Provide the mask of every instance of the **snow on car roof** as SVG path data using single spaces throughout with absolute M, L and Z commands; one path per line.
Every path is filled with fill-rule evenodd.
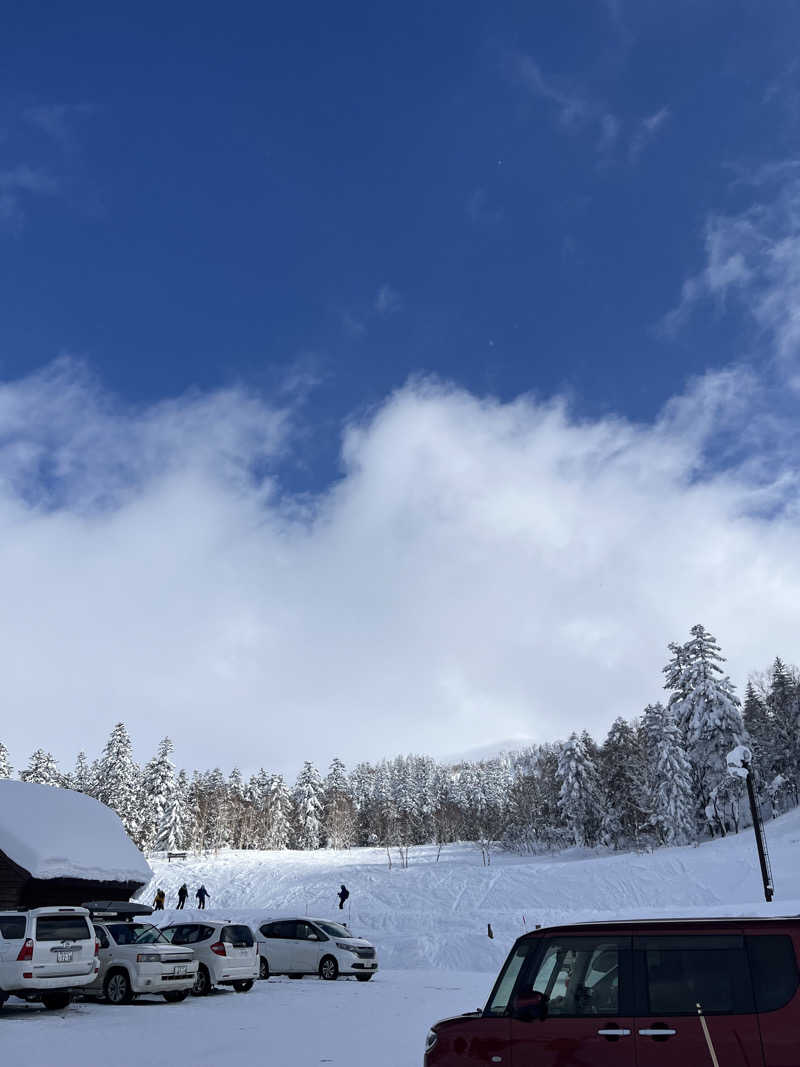
M 72 790 L 11 780 L 0 780 L 0 850 L 11 860 L 36 878 L 73 878 L 102 881 L 147 883 L 153 875 L 144 857 L 128 836 L 118 816 L 109 808 L 92 798 Z

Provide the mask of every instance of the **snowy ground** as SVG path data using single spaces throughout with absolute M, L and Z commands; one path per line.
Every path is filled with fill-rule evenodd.
M 0 1013 L 0 1057 L 4 1064 L 35 1067 L 82 1067 L 104 1063 L 120 1067 L 176 1067 L 180 1064 L 202 1067 L 247 1067 L 263 1063 L 278 1067 L 314 1067 L 319 1064 L 359 1067 L 420 1067 L 425 1034 L 434 1019 L 484 1004 L 494 976 L 421 971 L 383 973 L 370 982 L 275 979 L 257 983 L 247 995 L 220 990 L 203 999 L 190 998 L 181 1004 L 169 1005 L 157 998 L 147 998 L 122 1007 L 83 1002 L 55 1014 L 11 999 Z
M 244 996 L 226 992 L 172 1006 L 154 999 L 119 1008 L 83 1002 L 55 1015 L 10 1000 L 0 1014 L 0 1049 L 3 1063 L 72 1067 L 106 1060 L 122 1067 L 173 1067 L 179 1061 L 198 1067 L 231 1067 L 262 1062 L 303 1067 L 324 1063 L 361 1067 L 411 1067 L 421 1064 L 423 1039 L 430 1023 L 442 1016 L 475 1009 L 485 1001 L 498 968 L 515 937 L 533 924 L 652 914 L 800 914 L 800 810 L 767 825 L 776 887 L 775 903 L 764 905 L 752 832 L 695 847 L 659 850 L 650 854 L 587 855 L 574 852 L 546 859 L 496 855 L 488 868 L 482 866 L 479 853 L 466 845 L 445 849 L 437 863 L 435 848 L 411 849 L 409 869 L 388 868 L 385 853 L 378 850 L 221 854 L 168 863 L 161 857 L 150 858 L 156 876 L 141 896 L 150 903 L 158 885 L 172 903 L 183 880 L 193 892 L 202 881 L 212 895 L 207 915 L 255 920 L 267 915 L 288 912 L 347 919 L 352 930 L 376 943 L 382 969 L 372 982 L 269 979 Z M 343 881 L 353 894 L 343 917 L 337 908 L 336 892 Z M 495 939 L 487 939 L 487 922 L 492 924 Z

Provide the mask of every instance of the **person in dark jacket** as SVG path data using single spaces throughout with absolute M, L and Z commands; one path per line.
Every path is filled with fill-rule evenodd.
M 339 902 L 339 910 L 343 910 L 344 905 L 350 894 L 348 890 L 343 883 L 338 894 Z
M 178 891 L 178 903 L 177 908 L 180 910 L 184 909 L 186 901 L 188 897 L 188 887 L 184 882 Z
M 154 910 L 163 910 L 165 902 L 165 894 L 164 890 L 159 888 L 155 894 L 154 905 Z
M 196 897 L 198 901 L 198 908 L 204 911 L 206 900 L 209 896 L 208 892 L 202 883 L 196 893 Z

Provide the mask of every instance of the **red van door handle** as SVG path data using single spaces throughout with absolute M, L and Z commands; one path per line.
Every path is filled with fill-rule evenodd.
M 598 1029 L 597 1034 L 611 1040 L 626 1036 L 630 1036 L 631 1032 L 629 1029 L 619 1028 L 609 1028 L 605 1029 Z
M 656 1040 L 663 1040 L 678 1033 L 675 1029 L 664 1026 L 660 1026 L 654 1025 L 653 1027 L 641 1029 L 638 1032 L 640 1036 L 646 1036 L 654 1038 Z

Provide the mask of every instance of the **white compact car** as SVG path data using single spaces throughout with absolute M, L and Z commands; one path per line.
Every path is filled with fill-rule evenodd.
M 196 982 L 198 963 L 192 950 L 171 944 L 158 928 L 142 920 L 153 912 L 147 905 L 108 902 L 88 905 L 98 939 L 100 969 L 95 981 L 83 991 L 89 995 L 100 995 L 110 1004 L 129 1004 L 137 995 L 160 994 L 169 1002 L 179 1002 L 187 997 Z
M 363 982 L 369 981 L 379 968 L 375 949 L 368 941 L 353 936 L 347 927 L 332 921 L 313 918 L 282 918 L 266 921 L 259 926 L 258 947 L 261 979 L 266 979 L 272 974 L 286 974 L 292 977 L 301 977 L 306 974 L 317 974 L 323 979 L 334 980 L 341 975 L 351 975 Z
M 25 1000 L 40 1000 L 47 1009 L 61 1009 L 68 1005 L 73 994 L 80 991 L 94 981 L 98 972 L 98 944 L 88 910 L 78 907 L 43 907 L 24 912 L 0 912 L 0 1006 L 12 995 Z
M 247 925 L 213 920 L 202 920 L 193 922 L 175 923 L 163 927 L 161 932 L 173 945 L 191 948 L 198 965 L 197 975 L 192 989 L 193 994 L 199 996 L 208 994 L 214 986 L 229 985 L 237 992 L 243 993 L 250 990 L 259 973 L 258 959 L 255 940 L 251 929 Z

